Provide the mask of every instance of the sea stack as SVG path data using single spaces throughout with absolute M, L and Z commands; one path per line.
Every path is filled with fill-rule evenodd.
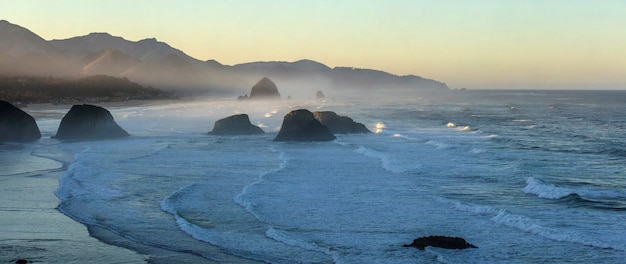
M 267 77 L 264 77 L 256 83 L 252 88 L 250 94 L 249 99 L 279 99 L 282 97 L 278 91 L 276 84 Z
M 305 109 L 301 109 L 292 111 L 285 116 L 280 130 L 274 141 L 331 141 L 336 138 L 330 130 L 325 126 L 321 124 L 318 120 L 314 118 L 313 113 Z
M 324 99 L 325 97 L 324 93 L 320 90 L 318 90 L 316 94 L 316 99 Z
M 40 131 L 33 117 L 19 108 L 8 102 L 0 100 L 0 142 L 19 142 L 34 141 L 40 139 L 41 137 Z
M 340 134 L 363 133 L 372 133 L 366 127 L 365 125 L 356 122 L 352 119 L 348 117 L 344 116 L 340 116 L 335 113 L 336 112 L 328 111 L 313 112 L 314 117 L 322 124 L 329 128 L 334 134 Z
M 66 115 L 62 119 L 56 135 L 54 137 L 58 139 L 73 140 L 107 139 L 125 137 L 130 135 L 123 129 L 117 125 L 109 111 L 104 108 L 97 106 L 84 104 L 82 105 L 74 105 Z
M 263 134 L 264 132 L 259 126 L 252 125 L 247 114 L 238 114 L 240 115 L 235 115 L 218 120 L 215 122 L 213 130 L 208 134 L 215 135 L 242 135 Z

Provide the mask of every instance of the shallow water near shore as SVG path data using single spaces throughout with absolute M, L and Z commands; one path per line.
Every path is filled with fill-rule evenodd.
M 116 121 L 133 136 L 117 140 L 64 143 L 49 139 L 34 143 L 4 146 L 1 153 L 4 164 L 20 164 L 10 161 L 21 155 L 32 156 L 30 162 L 3 172 L 2 180 L 32 177 L 47 169 L 62 175 L 56 186 L 52 175 L 44 177 L 58 199 L 36 198 L 59 202 L 55 217 L 65 217 L 60 212 L 89 227 L 93 236 L 111 245 L 105 248 L 128 252 L 128 261 L 168 262 L 168 252 L 180 258 L 221 262 L 256 261 L 278 263 L 521 263 L 572 262 L 615 263 L 626 258 L 626 143 L 625 92 L 537 91 L 466 91 L 434 97 L 363 99 L 294 100 L 269 103 L 211 99 L 111 108 Z M 286 112 L 301 108 L 334 111 L 363 123 L 375 133 L 359 135 L 339 135 L 335 142 L 272 142 Z M 215 120 L 244 112 L 268 133 L 254 136 L 206 136 Z M 466 250 L 428 249 L 424 251 L 401 247 L 419 236 L 441 235 L 462 237 L 479 248 Z M 38 122 L 44 134 L 53 134 L 60 120 L 49 114 Z

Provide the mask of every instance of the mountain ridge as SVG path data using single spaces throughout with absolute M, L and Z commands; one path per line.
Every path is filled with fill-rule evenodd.
M 399 76 L 379 70 L 344 67 L 330 67 L 314 60 L 304 59 L 292 62 L 282 61 L 262 61 L 243 63 L 230 66 L 222 64 L 215 60 L 202 61 L 188 55 L 184 52 L 154 38 L 148 38 L 133 42 L 105 32 L 100 32 L 64 39 L 45 40 L 29 30 L 4 20 L 0 20 L 0 64 L 0 74 L 8 75 L 15 74 L 77 78 L 95 74 L 104 74 L 116 77 L 124 77 L 143 84 L 168 90 L 187 92 L 222 92 L 241 94 L 262 77 L 268 76 L 278 84 L 281 90 L 287 90 L 287 94 L 313 94 L 323 87 L 333 90 L 373 90 L 385 88 L 385 90 L 444 91 L 449 89 L 444 83 L 414 75 Z

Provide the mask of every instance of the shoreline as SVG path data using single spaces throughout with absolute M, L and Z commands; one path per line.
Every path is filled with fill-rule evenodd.
M 156 247 L 131 240 L 102 227 L 83 224 L 57 209 L 60 200 L 54 193 L 58 187 L 60 179 L 66 171 L 67 166 L 59 168 L 0 176 L 0 199 L 4 202 L 0 207 L 0 263 L 13 263 L 21 259 L 38 263 L 83 263 L 87 262 L 104 263 L 184 263 L 263 263 L 256 261 L 239 257 L 225 253 L 215 246 L 198 241 L 197 243 L 204 246 L 206 251 L 210 251 L 215 255 L 203 257 L 193 252 L 183 252 Z
M 1 176 L 0 194 L 3 204 L 0 208 L 0 262 L 9 263 L 14 262 L 19 259 L 24 259 L 30 262 L 49 263 L 81 263 L 87 260 L 95 262 L 110 262 L 114 260 L 126 263 L 147 263 L 148 256 L 134 252 L 128 249 L 106 244 L 90 235 L 86 227 L 56 210 L 59 200 L 53 193 L 58 185 L 59 178 L 65 173 L 65 168 L 43 171 L 36 174 L 28 173 L 13 175 Z

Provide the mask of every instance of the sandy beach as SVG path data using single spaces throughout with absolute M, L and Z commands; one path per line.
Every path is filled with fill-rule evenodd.
M 37 174 L 28 173 L 0 177 L 0 198 L 3 202 L 0 208 L 0 263 L 10 263 L 20 259 L 38 263 L 83 263 L 87 261 L 95 263 L 147 263 L 148 256 L 136 253 L 130 250 L 106 244 L 90 236 L 86 227 L 59 212 L 56 208 L 59 201 L 54 192 L 58 185 L 58 181 L 64 172 L 61 168 Z

